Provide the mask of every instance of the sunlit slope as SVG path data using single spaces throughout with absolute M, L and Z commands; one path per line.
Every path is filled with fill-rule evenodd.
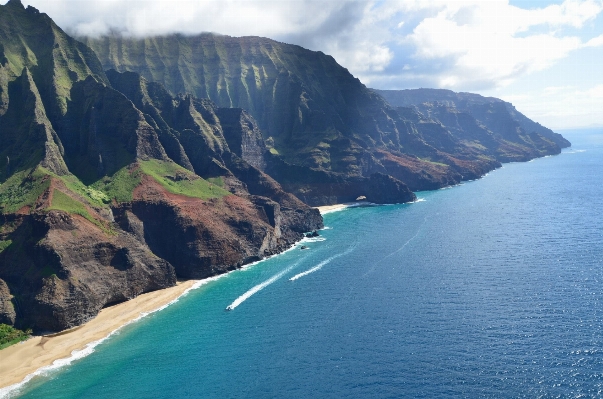
M 536 136 L 514 140 L 487 131 L 485 140 L 477 141 L 452 132 L 434 116 L 422 114 L 413 109 L 401 112 L 388 104 L 381 96 L 366 87 L 330 56 L 295 46 L 260 37 L 234 37 L 211 34 L 201 34 L 195 36 L 173 35 L 142 38 L 123 37 L 118 35 L 83 39 L 98 55 L 105 69 L 138 72 L 150 81 L 162 83 L 171 93 L 190 93 L 200 98 L 206 97 L 223 107 L 240 107 L 246 109 L 258 122 L 272 157 L 287 164 L 337 174 L 368 177 L 375 173 L 390 174 L 405 183 L 414 190 L 435 188 L 457 183 L 464 179 L 475 178 L 500 165 L 500 161 L 527 159 L 560 152 L 559 146 L 548 137 Z M 279 182 L 295 180 L 297 175 L 286 175 L 279 166 Z M 304 190 L 289 186 L 298 196 Z

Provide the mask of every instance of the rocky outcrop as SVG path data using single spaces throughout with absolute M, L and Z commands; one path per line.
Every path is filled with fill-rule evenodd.
M 294 232 L 301 233 L 316 229 L 312 226 L 322 226 L 322 217 L 317 209 L 310 208 L 307 204 L 312 205 L 311 203 L 304 203 L 299 198 L 287 191 L 269 175 L 252 166 L 231 152 L 224 158 L 228 168 L 240 182 L 244 183 L 247 191 L 254 196 L 266 197 L 276 202 L 280 205 L 281 217 L 284 225 Z
M 301 166 L 289 164 L 277 157 L 268 156 L 268 165 L 267 172 L 281 183 L 284 189 L 294 194 L 306 203 L 314 206 L 336 204 L 356 201 L 358 197 L 366 197 L 367 201 L 378 203 L 402 203 L 414 201 L 416 197 L 405 184 L 394 178 L 380 173 L 373 173 L 370 177 L 352 176 L 312 169 Z
M 25 67 L 21 75 L 7 85 L 11 101 L 5 113 L 0 120 L 0 128 L 3 138 L 3 145 L 0 149 L 0 173 L 7 177 L 14 172 L 40 163 L 44 167 L 56 174 L 61 175 L 67 174 L 67 168 L 62 157 L 63 147 L 61 142 L 47 117 L 38 89 L 28 68 Z
M 260 170 L 265 170 L 266 166 L 266 162 L 264 156 L 267 149 L 261 132 L 253 117 L 244 110 L 239 108 L 220 108 L 216 111 L 223 129 L 225 138 L 231 151 L 252 166 Z
M 85 80 L 75 83 L 72 88 L 70 105 L 59 131 L 59 136 L 64 144 L 66 160 L 74 174 L 87 183 L 95 181 L 104 176 L 109 176 L 138 159 L 152 159 L 169 160 L 156 132 L 147 122 L 143 114 L 121 93 L 89 77 Z
M 532 149 L 543 151 L 548 154 L 558 151 L 555 146 L 551 146 L 550 141 L 560 148 L 567 148 L 572 144 L 561 135 L 533 121 L 518 111 L 512 104 L 493 97 L 485 97 L 471 93 L 457 93 L 449 90 L 437 89 L 414 89 L 410 90 L 373 90 L 389 102 L 393 107 L 412 107 L 427 116 L 433 116 L 449 128 L 453 130 L 460 128 L 467 132 L 461 136 L 471 136 L 476 128 L 464 129 L 454 121 L 455 117 L 445 113 L 458 114 L 465 119 L 470 119 L 466 123 L 474 124 L 471 119 L 477 120 L 481 128 L 510 141 Z M 545 139 L 544 143 L 531 140 L 525 136 L 534 133 Z M 492 143 L 486 142 L 488 148 L 492 148 Z M 541 155 L 532 152 L 532 157 Z
M 132 298 L 142 293 L 174 285 L 176 280 L 174 269 L 169 263 L 153 254 L 133 236 L 123 232 L 103 231 L 82 216 L 59 211 L 51 211 L 45 214 L 32 214 L 15 221 L 16 228 L 10 235 L 13 244 L 0 254 L 0 275 L 11 289 L 16 307 L 16 319 L 13 323 L 18 327 L 33 328 L 37 330 L 56 331 L 79 325 L 94 316 L 105 306 Z
M 16 317 L 16 313 L 12 302 L 12 298 L 13 298 L 7 285 L 4 281 L 0 279 L 0 324 L 14 325 Z
M 123 37 L 115 34 L 106 37 L 81 39 L 96 51 L 105 69 L 138 72 L 148 80 L 162 83 L 172 94 L 187 93 L 200 98 L 208 97 L 220 107 L 246 109 L 257 122 L 272 157 L 261 157 L 261 146 L 253 125 L 248 125 L 247 133 L 234 136 L 248 141 L 239 143 L 226 136 L 232 151 L 261 170 L 267 171 L 274 179 L 308 203 L 319 205 L 364 194 L 353 190 L 367 191 L 359 182 L 375 173 L 388 174 L 400 180 L 413 190 L 433 189 L 479 177 L 504 162 L 530 159 L 559 152 L 567 143 L 562 137 L 526 118 L 499 100 L 443 91 L 434 91 L 444 103 L 432 104 L 429 110 L 420 107 L 417 102 L 396 102 L 392 96 L 381 93 L 391 101 L 391 105 L 380 95 L 366 87 L 328 55 L 260 37 L 234 37 L 205 34 L 194 36 L 173 35 L 143 38 Z M 275 171 L 274 157 L 301 170 Z M 223 111 L 231 114 L 220 119 L 236 121 L 243 111 Z M 317 181 L 302 176 L 314 176 L 316 171 L 325 172 L 325 180 Z M 462 104 L 472 108 L 470 113 Z
M 300 201 L 262 172 L 264 145 L 260 131 L 252 117 L 243 110 L 222 110 L 211 101 L 187 95 L 172 96 L 158 84 L 147 82 L 136 74 L 98 71 L 99 62 L 89 48 L 65 35 L 47 16 L 24 9 L 18 0 L 0 8 L 0 98 L 4 101 L 0 110 L 0 312 L 0 321 L 37 331 L 55 331 L 77 326 L 95 316 L 105 306 L 128 300 L 140 294 L 174 285 L 177 278 L 203 278 L 228 271 L 288 248 L 308 231 L 324 227 L 319 212 Z M 39 43 L 56 39 L 47 49 Z M 66 53 L 74 56 L 60 63 Z M 38 33 L 48 35 L 36 39 Z M 36 55 L 25 59 L 23 54 Z
M 294 230 L 283 213 L 279 204 L 265 197 L 251 196 L 247 198 L 231 195 L 209 201 L 171 194 L 152 179 L 147 178 L 135 191 L 133 201 L 115 208 L 116 220 L 123 229 L 135 235 L 149 247 L 153 252 L 173 265 L 179 278 L 203 278 L 234 269 L 248 263 L 279 252 L 287 248 L 302 237 L 302 233 Z M 322 219 L 318 216 L 311 225 L 322 227 Z M 303 214 L 304 210 L 296 209 Z

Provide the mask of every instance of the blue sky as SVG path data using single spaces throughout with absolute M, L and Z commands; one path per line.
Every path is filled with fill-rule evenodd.
M 191 34 L 208 31 L 236 36 L 253 35 L 268 37 L 330 54 L 368 86 L 383 89 L 397 89 L 427 87 L 447 88 L 456 91 L 468 91 L 501 98 L 511 102 L 523 113 L 546 126 L 556 129 L 603 125 L 603 0 L 528 1 L 514 0 L 377 0 L 363 1 L 341 0 L 96 0 L 23 0 L 24 4 L 31 5 L 48 14 L 62 27 L 72 33 L 98 35 L 115 28 L 131 35 L 162 34 L 176 32 Z

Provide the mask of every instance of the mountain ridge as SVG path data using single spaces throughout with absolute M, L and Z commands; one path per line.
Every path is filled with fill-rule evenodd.
M 265 38 L 209 35 L 186 36 L 180 35 L 140 39 L 116 36 L 78 41 L 65 33 L 46 15 L 15 0 L 0 7 L 0 322 L 41 331 L 56 331 L 79 325 L 107 306 L 153 290 L 175 285 L 176 279 L 204 278 L 231 270 L 288 248 L 307 232 L 324 227 L 321 215 L 312 206 L 354 201 L 361 196 L 374 203 L 401 203 L 416 200 L 412 190 L 436 189 L 476 178 L 499 166 L 501 161 L 525 160 L 561 152 L 559 145 L 537 132 L 526 133 L 506 107 L 492 108 L 492 122 L 498 129 L 489 129 L 476 118 L 453 107 L 431 105 L 429 109 L 390 106 L 382 96 L 369 89 L 330 56 Z
M 476 178 L 499 166 L 501 161 L 522 160 L 561 152 L 559 146 L 549 140 L 497 137 L 491 139 L 501 151 L 494 152 L 482 143 L 475 145 L 447 132 L 445 126 L 435 118 L 424 118 L 415 110 L 403 112 L 388 104 L 382 97 L 365 86 L 330 56 L 265 38 L 251 37 L 240 38 L 210 34 L 186 36 L 177 34 L 142 38 L 123 37 L 118 34 L 96 38 L 80 38 L 97 53 L 105 69 L 138 72 L 148 80 L 161 82 L 170 93 L 184 92 L 200 96 L 207 96 L 221 106 L 246 108 L 257 121 L 270 152 L 267 156 L 267 167 L 275 173 L 274 177 L 290 191 L 311 205 L 320 205 L 332 198 L 349 197 L 337 194 L 337 190 L 349 190 L 336 182 L 340 178 L 360 177 L 367 179 L 375 173 L 387 174 L 407 184 L 412 191 L 438 188 Z M 326 178 L 335 178 L 329 190 L 333 195 L 327 195 L 316 186 L 288 184 L 302 174 L 314 174 L 317 170 Z M 285 172 L 294 170 L 298 174 L 289 176 Z M 278 168 L 283 163 L 296 167 Z
M 444 89 L 423 89 L 391 90 L 373 90 L 380 95 L 394 107 L 412 107 L 418 111 L 430 115 L 429 109 L 422 104 L 440 104 L 449 107 L 455 108 L 462 112 L 466 112 L 494 131 L 498 130 L 487 120 L 484 114 L 493 108 L 479 109 L 482 106 L 494 106 L 503 104 L 511 119 L 518 123 L 519 127 L 527 133 L 535 132 L 554 142 L 561 148 L 569 147 L 571 143 L 560 135 L 532 120 L 528 118 L 520 112 L 510 103 L 494 97 L 485 97 L 478 94 L 465 92 L 456 92 Z
M 174 285 L 177 278 L 202 278 L 224 272 L 281 251 L 303 237 L 302 233 L 323 227 L 320 213 L 281 189 L 277 183 L 230 151 L 224 135 L 243 135 L 254 122 L 241 113 L 223 129 L 215 104 L 188 96 L 174 98 L 156 88 L 150 91 L 165 100 L 163 104 L 142 101 L 124 88 L 129 85 L 146 89 L 150 86 L 135 74 L 113 79 L 127 94 L 114 89 L 92 50 L 68 36 L 44 14 L 15 0 L 0 8 L 0 42 L 5 61 L 0 67 L 3 78 L 0 96 L 5 100 L 0 119 L 0 283 L 2 290 L 0 322 L 41 331 L 56 331 L 79 325 L 98 313 L 104 307 L 150 291 Z M 167 121 L 161 116 L 171 112 L 178 116 Z M 226 121 L 233 110 L 221 116 Z

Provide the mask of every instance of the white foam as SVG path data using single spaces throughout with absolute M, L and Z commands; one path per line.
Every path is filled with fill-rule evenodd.
M 119 334 L 120 330 L 126 326 L 136 322 L 151 314 L 162 310 L 179 301 L 179 299 L 186 295 L 191 291 L 199 288 L 208 283 L 217 280 L 227 274 L 220 275 L 197 281 L 189 288 L 176 298 L 168 303 L 148 312 L 143 312 L 136 318 L 118 327 L 106 336 L 98 340 L 88 343 L 82 350 L 74 350 L 69 357 L 59 359 L 55 360 L 52 364 L 41 368 L 28 375 L 20 382 L 0 389 L 0 399 L 4 399 L 16 397 L 20 392 L 24 385 L 37 376 L 46 376 L 51 374 L 66 366 L 93 353 L 96 347 L 114 335 Z
M 352 203 L 342 204 L 342 206 L 334 209 L 332 209 L 321 211 L 321 215 L 324 215 L 330 213 L 339 212 L 350 209 L 350 208 L 363 207 L 376 206 L 380 206 L 383 204 L 377 204 L 370 202 L 359 202 L 357 203 Z
M 335 255 L 321 262 L 317 265 L 313 267 L 290 278 L 289 281 L 294 281 L 300 278 L 317 271 L 321 269 L 324 266 L 329 263 L 333 260 L 337 258 L 345 255 L 350 253 L 355 247 L 354 245 L 344 252 Z
M 20 382 L 6 387 L 0 388 L 0 399 L 4 399 L 13 398 L 19 395 L 22 388 L 33 378 L 37 376 L 46 376 L 62 368 L 71 364 L 75 361 L 83 358 L 93 353 L 95 348 L 112 336 L 118 334 L 120 330 L 126 326 L 136 322 L 151 314 L 162 310 L 179 301 L 179 299 L 186 295 L 191 291 L 197 289 L 206 284 L 224 277 L 228 275 L 232 272 L 243 271 L 252 267 L 271 258 L 288 252 L 296 248 L 298 244 L 292 244 L 289 248 L 284 251 L 245 265 L 241 268 L 195 282 L 191 287 L 186 290 L 178 297 L 168 303 L 148 312 L 143 312 L 136 318 L 118 327 L 106 336 L 96 341 L 88 343 L 84 349 L 72 351 L 71 356 L 55 360 L 51 365 L 42 367 L 27 376 Z
M 225 308 L 228 310 L 232 310 L 239 306 L 242 303 L 253 295 L 279 279 L 297 265 L 298 263 L 294 264 L 265 281 L 253 287 L 246 292 L 242 295 L 235 299 L 230 305 Z
M 319 242 L 326 241 L 326 238 L 322 237 L 318 236 L 320 237 L 306 237 L 300 241 L 300 243 L 313 242 Z
M 233 272 L 240 271 L 246 271 L 248 270 L 252 267 L 258 264 L 268 260 L 274 257 L 281 255 L 294 249 L 297 248 L 297 244 L 303 241 L 303 237 L 302 240 L 298 241 L 298 242 L 293 244 L 287 249 L 282 252 L 275 254 L 251 263 L 245 265 L 238 269 L 227 272 L 226 274 L 229 274 Z
M 328 261 L 324 261 L 322 262 L 316 266 L 308 270 L 298 274 L 289 279 L 290 281 L 294 281 L 302 277 L 312 273 L 322 268 L 325 264 L 329 263 Z
M 326 214 L 338 212 L 343 211 L 349 208 L 349 206 L 344 206 L 346 207 L 342 207 L 333 209 L 325 210 L 321 211 L 321 215 L 323 216 Z

